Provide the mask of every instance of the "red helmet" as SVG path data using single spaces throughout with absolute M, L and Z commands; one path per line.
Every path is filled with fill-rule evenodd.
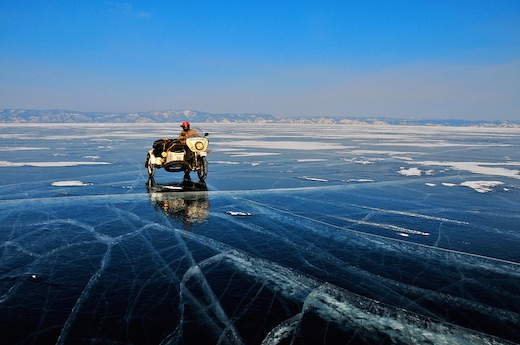
M 190 123 L 186 121 L 184 121 L 183 123 L 182 121 L 181 127 L 185 129 L 188 128 L 190 128 Z

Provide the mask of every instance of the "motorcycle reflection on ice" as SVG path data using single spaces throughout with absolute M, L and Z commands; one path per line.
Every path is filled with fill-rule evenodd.
M 206 183 L 202 182 L 194 182 L 187 180 L 180 182 L 174 182 L 166 184 L 157 184 L 152 176 L 147 183 L 147 190 L 152 204 L 167 215 L 181 221 L 185 230 L 189 230 L 193 224 L 205 222 L 209 215 L 209 202 Z

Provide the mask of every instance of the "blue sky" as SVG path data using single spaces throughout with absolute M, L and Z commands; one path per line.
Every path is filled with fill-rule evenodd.
M 0 0 L 0 108 L 55 109 L 113 112 L 190 109 L 218 113 L 267 113 L 279 116 L 364 116 L 493 120 L 520 120 L 520 0 L 345 1 L 150 1 Z

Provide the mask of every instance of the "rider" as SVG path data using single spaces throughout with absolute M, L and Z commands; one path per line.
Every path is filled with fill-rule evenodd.
M 190 129 L 190 123 L 187 121 L 183 121 L 185 122 L 182 122 L 181 126 L 183 130 L 179 133 L 179 140 L 182 145 L 185 145 L 187 137 L 188 138 L 197 137 L 199 136 L 196 130 L 192 129 Z
M 186 156 L 185 160 L 191 164 L 192 157 L 193 155 L 191 151 L 186 145 L 186 140 L 187 138 L 198 137 L 199 135 L 196 130 L 192 129 L 190 129 L 190 124 L 187 120 L 181 123 L 182 130 L 179 134 L 179 138 L 178 139 L 181 145 L 182 144 L 185 148 Z M 189 170 L 188 170 L 184 172 L 186 173 L 184 179 L 189 180 Z

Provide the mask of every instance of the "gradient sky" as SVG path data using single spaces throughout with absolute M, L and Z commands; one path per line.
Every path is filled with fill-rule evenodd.
M 0 0 L 0 108 L 61 109 L 84 111 L 123 112 L 190 109 L 215 113 L 267 113 L 279 116 L 362 116 L 490 120 L 520 120 L 520 0 L 494 0 L 326 1 L 247 1 L 158 1 Z

